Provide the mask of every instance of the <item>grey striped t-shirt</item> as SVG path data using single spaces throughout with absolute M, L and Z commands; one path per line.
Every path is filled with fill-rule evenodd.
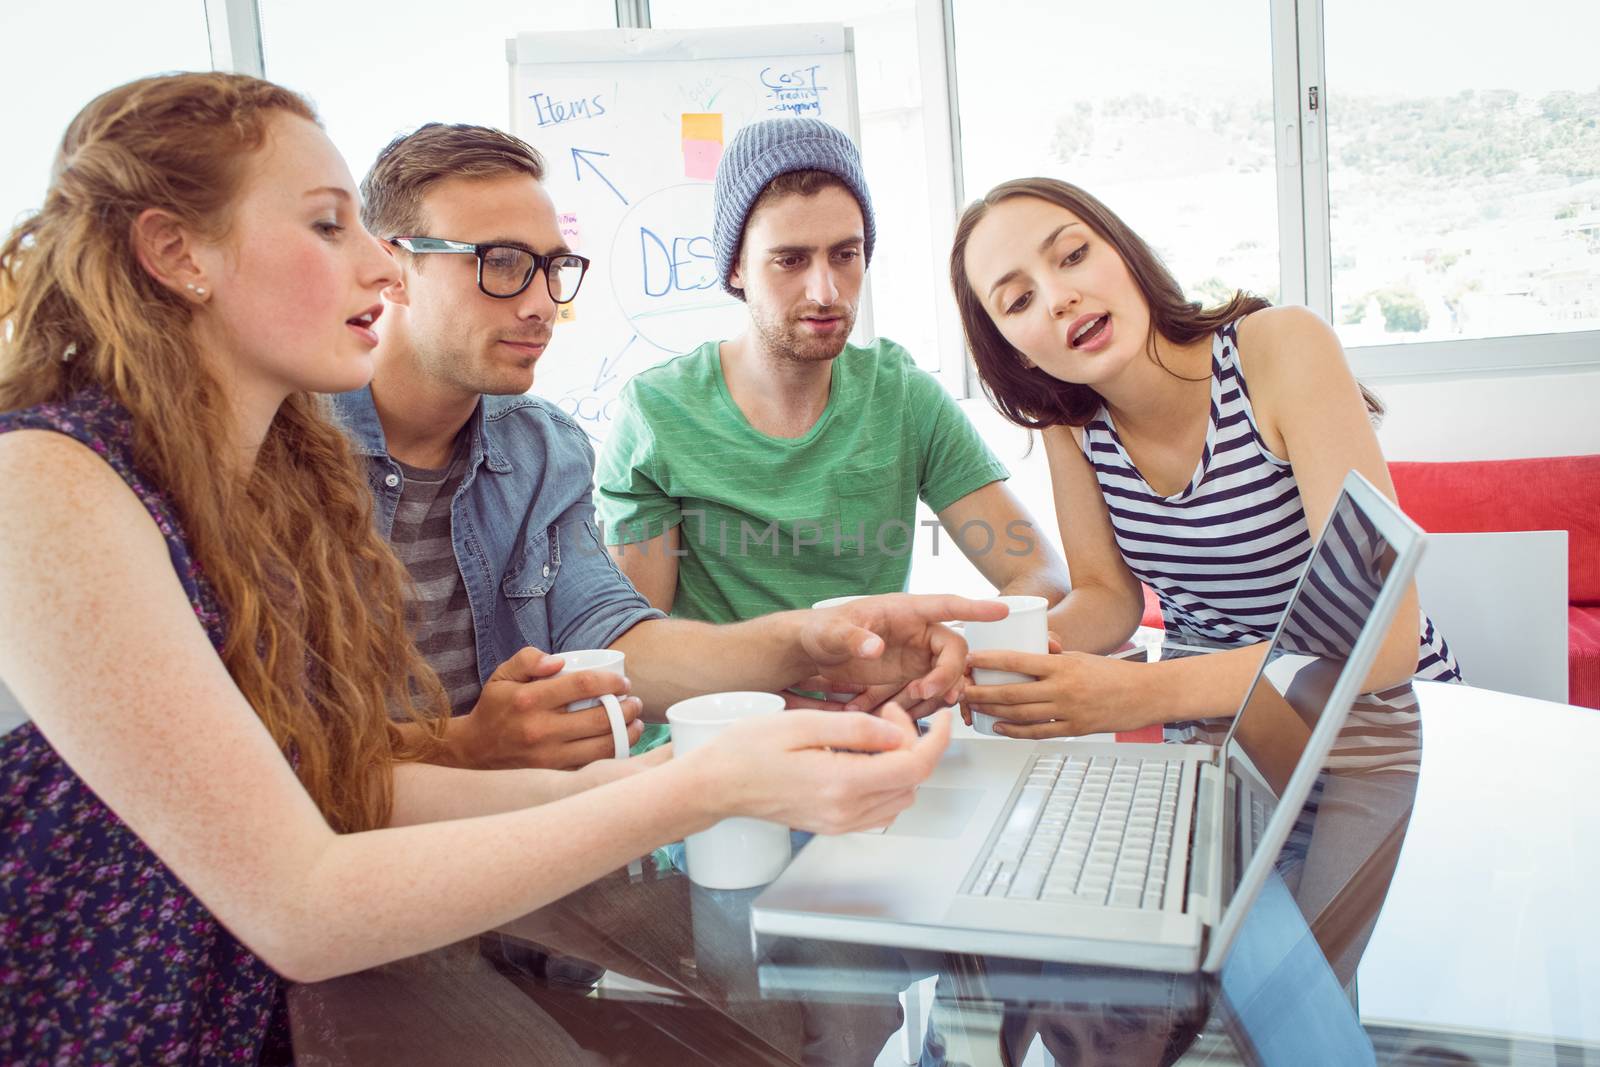
M 455 715 L 471 711 L 480 691 L 474 630 L 467 594 L 453 550 L 451 504 L 464 475 L 467 451 L 465 434 L 458 439 L 452 461 L 446 468 L 433 470 L 412 467 L 396 460 L 404 479 L 390 538 L 392 547 L 413 578 L 417 596 L 408 606 L 407 619 L 419 650 L 440 677 Z

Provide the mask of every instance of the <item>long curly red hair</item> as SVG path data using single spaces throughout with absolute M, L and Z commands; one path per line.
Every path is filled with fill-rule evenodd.
M 372 524 L 370 495 L 344 436 L 331 422 L 324 397 L 292 394 L 279 409 L 248 480 L 224 474 L 212 457 L 228 453 L 228 398 L 191 339 L 191 306 L 156 282 L 137 262 L 132 223 L 147 208 L 165 209 L 199 234 L 223 236 L 253 153 L 263 145 L 272 117 L 285 113 L 316 121 L 312 108 L 300 96 L 264 80 L 227 73 L 189 73 L 141 79 L 100 95 L 78 114 L 63 137 L 42 209 L 21 221 L 0 246 L 0 411 L 60 400 L 89 385 L 99 386 L 133 414 L 135 463 L 174 500 L 191 547 L 227 614 L 228 634 L 222 660 L 280 747 L 294 754 L 299 778 L 333 827 L 343 833 L 385 825 L 393 802 L 392 765 L 431 754 L 447 721 L 443 691 L 409 637 L 403 608 L 410 579 Z M 427 725 L 408 743 L 390 718 L 393 709 Z

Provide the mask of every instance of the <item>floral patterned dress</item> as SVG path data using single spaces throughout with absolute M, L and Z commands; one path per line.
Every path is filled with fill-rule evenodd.
M 0 737 L 0 1064 L 188 1064 L 253 1063 L 282 1055 L 286 1032 L 279 976 L 230 934 L 177 877 L 81 780 L 30 722 Z M 45 429 L 67 434 L 91 448 L 120 474 L 143 503 L 166 539 L 175 570 L 214 647 L 221 649 L 227 626 L 214 594 L 195 563 L 170 501 L 132 465 L 130 414 L 103 393 L 91 388 L 61 403 L 0 414 L 0 430 Z

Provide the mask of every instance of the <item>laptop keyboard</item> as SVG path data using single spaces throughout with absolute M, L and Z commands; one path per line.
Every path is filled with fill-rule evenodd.
M 968 893 L 979 896 L 1102 904 L 1120 907 L 1160 909 L 1170 860 L 1182 762 L 1048 755 L 1038 757 L 988 853 L 979 862 L 977 875 Z

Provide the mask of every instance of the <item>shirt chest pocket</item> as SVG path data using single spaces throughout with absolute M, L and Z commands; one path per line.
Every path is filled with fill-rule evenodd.
M 901 514 L 901 504 L 903 472 L 900 464 L 892 462 L 842 469 L 833 473 L 841 539 L 849 545 L 863 540 L 868 553 L 882 548 L 900 549 L 909 543 L 915 516 L 914 508 L 907 514 Z
M 528 534 L 523 543 L 521 556 L 509 569 L 502 583 L 503 594 L 514 601 L 522 599 L 544 597 L 556 581 L 560 568 L 559 527 L 551 526 Z

